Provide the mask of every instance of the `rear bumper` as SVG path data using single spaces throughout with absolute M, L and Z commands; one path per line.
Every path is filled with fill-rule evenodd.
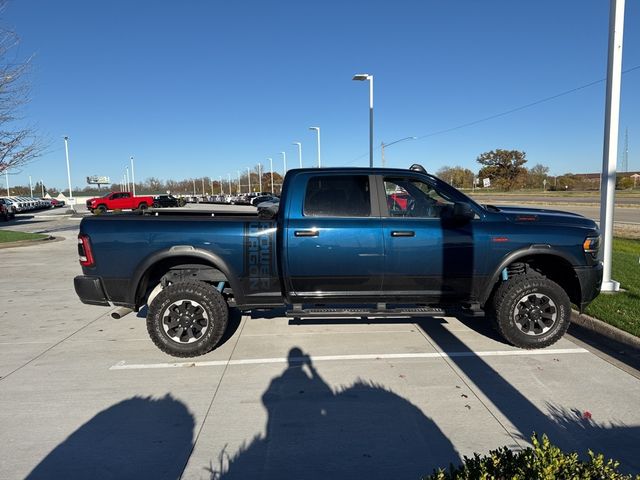
M 110 306 L 109 302 L 100 278 L 98 277 L 94 277 L 81 275 L 74 278 L 74 287 L 78 296 L 83 303 L 93 305 Z
M 591 267 L 575 267 L 575 271 L 580 283 L 581 293 L 581 302 L 579 306 L 581 313 L 587 307 L 600 292 L 602 282 L 603 270 L 603 266 L 601 262 Z

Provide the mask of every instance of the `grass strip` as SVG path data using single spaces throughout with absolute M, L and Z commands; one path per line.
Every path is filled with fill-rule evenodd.
M 42 234 L 29 233 L 5 230 L 0 230 L 0 243 L 6 243 L 19 241 L 30 240 L 38 240 L 43 239 L 49 236 Z
M 612 274 L 613 278 L 621 283 L 621 288 L 626 291 L 615 293 L 601 293 L 587 309 L 586 313 L 634 335 L 640 337 L 640 240 L 614 238 Z

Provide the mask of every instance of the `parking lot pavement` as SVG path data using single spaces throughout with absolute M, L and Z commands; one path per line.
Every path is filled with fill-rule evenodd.
M 543 351 L 522 351 L 500 342 L 480 319 L 433 318 L 288 320 L 277 313 L 243 315 L 233 311 L 231 331 L 219 348 L 198 359 L 174 359 L 157 350 L 147 336 L 144 319 L 132 313 L 119 321 L 109 318 L 110 308 L 86 306 L 77 301 L 71 280 L 78 272 L 75 238 L 78 221 L 65 217 L 36 228 L 55 230 L 64 241 L 0 250 L 4 281 L 0 296 L 0 478 L 182 478 L 186 479 L 235 478 L 414 478 L 476 452 L 484 453 L 499 446 L 523 447 L 533 432 L 546 433 L 560 446 L 585 452 L 589 448 L 620 459 L 624 470 L 640 472 L 640 380 L 566 339 Z

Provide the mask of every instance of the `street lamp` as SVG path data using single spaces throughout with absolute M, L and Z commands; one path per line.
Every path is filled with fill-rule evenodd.
M 130 157 L 131 169 L 131 175 L 132 187 L 133 195 L 135 198 L 136 194 L 135 180 L 134 167 L 134 157 L 132 156 Z
M 259 184 L 260 188 L 259 189 L 259 193 L 263 192 L 262 191 L 262 166 L 259 162 L 258 166 Z
M 284 169 L 284 173 L 286 176 L 287 168 L 286 157 L 286 153 L 284 152 L 280 152 L 283 157 Z
M 223 185 L 222 176 L 219 176 L 219 180 L 220 192 L 221 195 L 224 195 Z
M 320 137 L 320 127 L 309 127 L 309 130 L 315 130 L 317 133 L 317 167 L 321 169 L 321 158 Z
M 70 171 L 69 154 L 68 145 L 68 141 L 69 137 L 68 136 L 64 136 L 65 148 L 66 160 L 68 183 L 70 203 L 71 209 L 75 209 L 72 201 L 70 200 L 73 198 L 71 186 Z
M 274 191 L 274 185 L 273 166 L 273 160 L 272 158 L 268 158 L 268 159 L 270 163 L 270 167 L 271 183 L 271 192 L 273 195 Z
M 248 193 L 251 194 L 251 182 L 250 169 L 251 168 L 247 167 L 248 179 Z
M 301 142 L 294 142 L 291 144 L 296 145 L 297 145 L 298 149 L 299 159 L 299 166 L 301 169 L 303 165 L 302 162 L 302 151 Z
M 231 176 L 229 173 L 228 176 L 228 183 L 230 195 L 232 192 L 231 180 Z
M 374 79 L 373 75 L 369 74 L 356 74 L 353 78 L 354 81 L 369 81 L 369 115 L 370 119 L 369 132 L 369 159 L 370 167 L 373 167 L 373 120 L 374 116 L 373 105 L 373 83 Z
M 32 178 L 30 174 L 29 177 L 30 193 L 30 197 L 33 197 L 33 193 Z
M 406 137 L 392 142 L 387 144 L 383 142 L 381 142 L 381 164 L 383 168 L 385 167 L 385 163 L 384 150 L 385 148 L 398 143 L 408 140 L 413 140 L 418 138 L 414 136 L 409 136 L 411 137 Z
M 6 168 L 5 171 L 5 175 L 6 187 L 7 195 L 9 198 L 10 194 L 9 180 L 8 173 L 8 168 Z
M 40 181 L 41 185 L 41 190 L 43 199 L 45 196 L 45 194 L 43 181 L 42 178 Z
M 238 190 L 241 194 L 241 175 L 240 170 L 237 170 L 238 180 Z

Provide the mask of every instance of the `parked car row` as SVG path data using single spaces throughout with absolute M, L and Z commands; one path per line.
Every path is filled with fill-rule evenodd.
M 189 196 L 183 196 L 179 198 L 187 203 L 212 203 L 238 205 L 251 205 L 256 206 L 260 203 L 278 199 L 278 197 L 268 192 L 254 192 L 250 194 L 227 195 L 221 194 L 222 195 Z
M 46 209 L 57 207 L 61 207 L 65 205 L 65 201 L 60 201 L 53 199 L 40 198 L 34 197 L 13 196 L 9 197 L 0 197 L 0 199 L 7 209 L 13 217 L 17 213 Z

